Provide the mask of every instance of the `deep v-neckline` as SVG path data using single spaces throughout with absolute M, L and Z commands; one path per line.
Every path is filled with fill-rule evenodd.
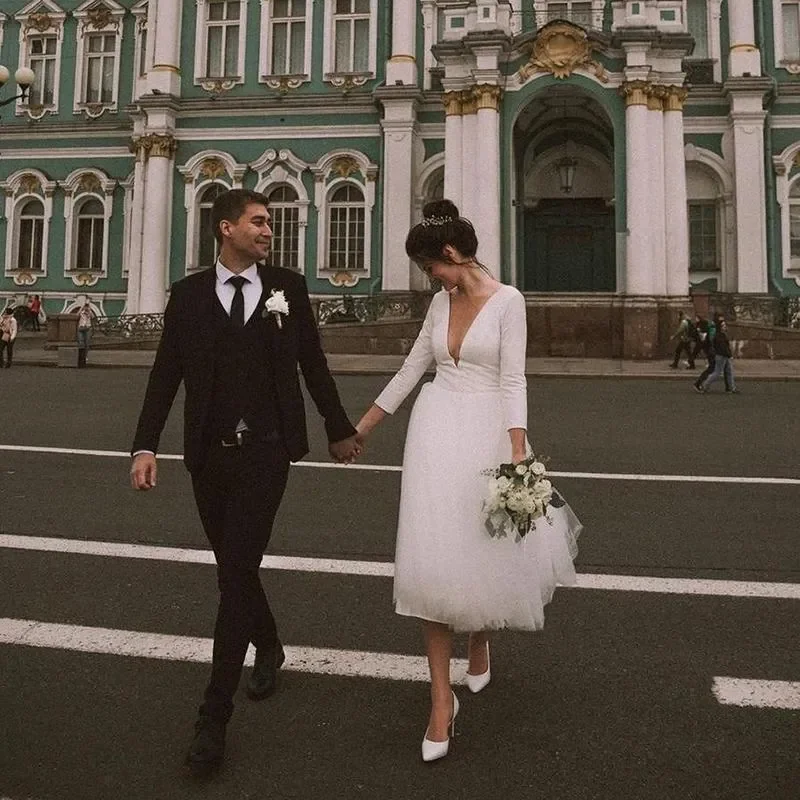
M 501 284 L 486 300 L 477 312 L 466 329 L 459 345 L 457 358 L 451 353 L 449 337 L 452 311 L 452 298 L 448 293 L 448 305 L 447 324 L 445 328 L 445 345 L 447 353 L 456 368 L 458 368 L 461 361 L 461 356 L 466 339 L 480 316 L 484 310 L 494 297 L 502 291 L 503 286 Z

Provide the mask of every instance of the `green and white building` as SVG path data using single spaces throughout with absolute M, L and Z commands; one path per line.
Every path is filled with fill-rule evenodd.
M 800 0 L 266 0 L 4 0 L 0 14 L 0 64 L 33 67 L 37 78 L 29 97 L 0 109 L 0 254 L 0 306 L 37 292 L 49 314 L 70 310 L 87 296 L 99 315 L 163 311 L 171 282 L 214 263 L 215 247 L 207 219 L 217 192 L 241 186 L 265 192 L 271 201 L 275 232 L 274 262 L 303 272 L 317 296 L 425 290 L 426 282 L 404 256 L 404 239 L 426 200 L 447 195 L 476 223 L 482 262 L 544 306 L 615 310 L 632 326 L 685 302 L 691 286 L 731 293 L 741 301 L 800 295 Z M 0 99 L 16 92 L 11 80 Z

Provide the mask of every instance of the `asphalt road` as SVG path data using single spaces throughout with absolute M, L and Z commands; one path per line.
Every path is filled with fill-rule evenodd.
M 800 682 L 798 600 L 562 588 L 548 610 L 547 628 L 534 636 L 508 632 L 494 638 L 492 685 L 478 697 L 461 690 L 461 725 L 450 757 L 434 765 L 421 765 L 418 752 L 427 714 L 427 690 L 421 683 L 285 671 L 280 693 L 261 705 L 241 700 L 229 729 L 227 765 L 211 784 L 195 784 L 184 775 L 181 763 L 208 668 L 203 664 L 0 644 L 0 796 L 20 800 L 110 800 L 178 798 L 537 798 L 795 800 L 800 797 L 800 711 L 720 705 L 711 689 L 714 676 Z M 556 480 L 586 526 L 577 567 L 583 573 L 800 584 L 798 484 L 634 479 L 642 474 L 797 479 L 798 389 L 793 383 L 742 384 L 742 395 L 695 395 L 689 381 L 548 379 L 529 382 L 531 439 L 555 471 L 624 475 L 612 480 L 577 476 Z M 0 450 L 0 534 L 205 548 L 185 472 L 176 461 L 161 461 L 159 487 L 147 495 L 130 491 L 124 457 Z M 0 548 L 0 617 L 182 636 L 210 637 L 216 602 L 213 566 Z M 22 367 L 0 373 L 0 445 L 112 451 L 127 451 L 147 375 L 141 370 L 64 371 Z M 275 555 L 391 562 L 399 485 L 398 472 L 294 467 L 269 552 Z M 395 654 L 422 655 L 418 626 L 391 611 L 390 578 L 270 569 L 263 575 L 284 640 L 290 645 Z M 363 464 L 400 465 L 410 402 L 375 434 Z M 345 377 L 338 380 L 348 412 L 356 419 L 386 381 L 376 377 Z M 181 451 L 181 418 L 178 404 L 162 439 L 162 453 Z M 312 462 L 328 461 L 321 424 L 311 412 Z

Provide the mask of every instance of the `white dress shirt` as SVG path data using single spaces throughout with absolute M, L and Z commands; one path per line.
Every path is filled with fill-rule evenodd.
M 247 280 L 242 287 L 244 299 L 244 318 L 246 323 L 256 310 L 262 294 L 262 282 L 258 272 L 257 265 L 254 263 L 244 271 L 238 274 Z M 218 260 L 215 268 L 217 277 L 215 290 L 218 298 L 226 313 L 230 315 L 232 303 L 235 293 L 235 287 L 226 281 L 237 274 L 230 271 Z

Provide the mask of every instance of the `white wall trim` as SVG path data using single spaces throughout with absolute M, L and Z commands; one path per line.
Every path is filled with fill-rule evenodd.
M 800 61 L 788 58 L 784 52 L 784 44 L 782 20 L 782 5 L 792 2 L 800 8 L 800 0 L 772 0 L 773 12 L 773 35 L 775 58 L 775 68 L 786 70 L 792 74 L 800 74 Z
M 213 77 L 208 75 L 207 50 L 208 10 L 209 4 L 208 0 L 196 0 L 195 52 L 194 71 L 194 85 L 201 85 L 209 80 L 222 80 L 231 81 L 233 85 L 244 85 L 245 76 L 248 12 L 248 0 L 241 0 L 239 24 L 239 35 L 237 75 L 233 76 Z
M 271 21 L 272 23 L 271 7 L 274 0 L 261 0 L 261 28 L 259 70 L 259 83 L 269 83 L 271 78 L 280 81 L 281 75 L 273 75 L 271 71 L 272 57 Z M 311 79 L 313 41 L 313 2 L 306 2 L 305 27 L 305 44 L 303 73 L 299 75 L 291 75 L 295 80 L 292 85 L 293 88 Z
M 370 0 L 370 14 L 368 69 L 368 73 L 337 73 L 335 69 L 335 46 L 334 13 L 336 0 L 324 0 L 324 19 L 323 66 L 323 78 L 329 81 L 331 76 L 353 74 L 363 75 L 363 80 L 356 84 L 375 78 L 377 66 L 377 29 L 378 7 L 377 0 Z
M 773 164 L 776 174 L 776 199 L 780 207 L 782 277 L 792 280 L 800 287 L 800 269 L 792 269 L 791 257 L 790 215 L 791 207 L 791 201 L 790 194 L 792 187 L 800 181 L 800 173 L 790 176 L 795 160 L 800 152 L 800 142 L 795 142 L 787 147 L 779 154 L 773 157 Z

